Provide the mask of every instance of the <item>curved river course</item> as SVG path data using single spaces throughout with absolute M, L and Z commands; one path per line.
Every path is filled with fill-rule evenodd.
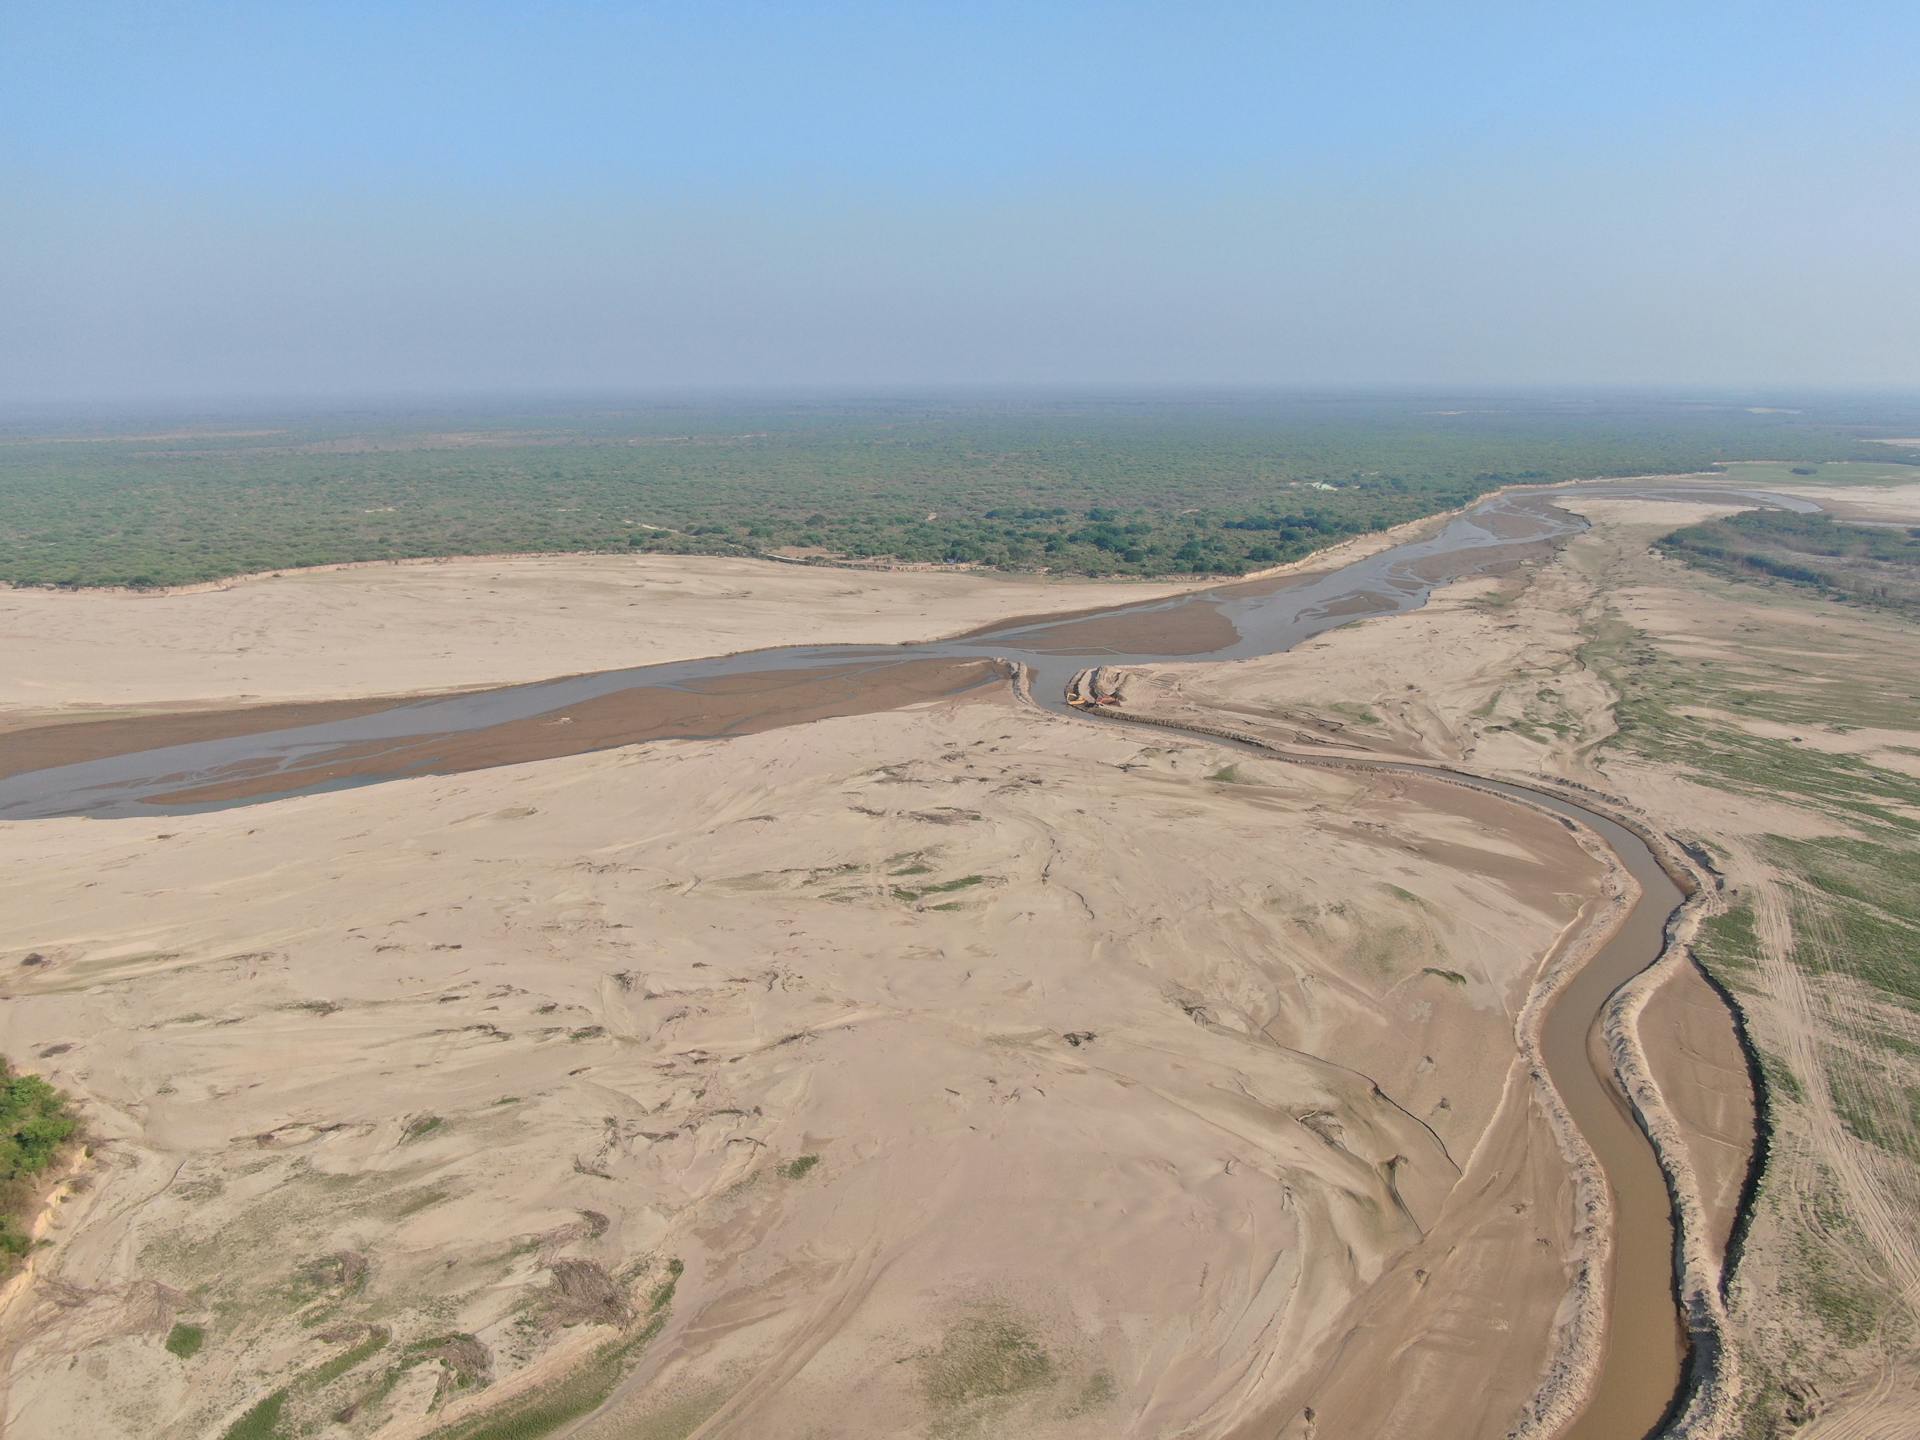
M 1028 666 L 1038 703 L 1065 714 L 1067 682 L 1090 666 L 1232 660 L 1272 654 L 1355 619 L 1416 609 L 1441 584 L 1538 560 L 1586 523 L 1552 504 L 1557 496 L 1601 493 L 1681 500 L 1731 493 L 1640 484 L 1492 496 L 1442 523 L 1433 534 L 1333 568 L 1238 584 L 1076 616 L 1010 622 L 954 639 L 912 645 L 788 647 L 413 700 L 277 706 L 234 712 L 55 725 L 0 738 L 0 820 L 188 814 L 423 774 L 450 773 L 657 739 L 711 738 L 835 715 L 871 712 L 1004 679 L 1008 660 Z M 1555 794 L 1425 767 L 1366 762 L 1368 768 L 1405 769 L 1476 786 L 1575 820 L 1601 836 L 1642 889 L 1626 919 L 1550 1005 L 1541 1044 L 1551 1079 L 1599 1161 L 1615 1202 L 1606 1345 L 1595 1392 L 1566 1434 L 1584 1440 L 1636 1440 L 1658 1427 L 1678 1396 L 1687 1344 L 1676 1301 L 1674 1229 L 1664 1177 L 1598 1042 L 1598 1020 L 1609 996 L 1662 954 L 1666 924 L 1683 897 L 1644 841 L 1613 820 Z M 1762 504 L 1816 509 L 1785 497 L 1734 492 Z

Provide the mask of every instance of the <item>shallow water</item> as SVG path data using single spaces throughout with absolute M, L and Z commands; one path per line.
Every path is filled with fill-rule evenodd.
M 1541 1040 L 1544 1062 L 1576 1125 L 1596 1154 L 1613 1198 L 1615 1223 L 1604 1359 L 1595 1390 L 1582 1414 L 1560 1440 L 1639 1440 L 1658 1426 L 1679 1387 L 1687 1345 L 1676 1303 L 1673 1216 L 1664 1174 L 1617 1081 L 1598 1034 L 1601 1012 L 1619 988 L 1660 958 L 1667 924 L 1684 897 L 1646 843 L 1619 823 L 1563 798 L 1516 785 L 1477 780 L 1477 785 L 1577 820 L 1600 835 L 1638 883 L 1642 893 L 1617 929 L 1556 997 L 1546 1013 Z
M 878 679 L 886 668 L 912 660 L 1005 658 L 1031 666 L 1037 700 L 1061 710 L 1066 683 L 1088 665 L 1183 660 L 1233 660 L 1275 653 L 1353 619 L 1416 608 L 1439 583 L 1512 565 L 1583 525 L 1544 497 L 1494 498 L 1447 522 L 1437 535 L 1324 571 L 1238 584 L 1099 612 L 1097 616 L 1018 622 L 958 639 L 899 646 L 796 646 L 583 675 L 424 699 L 404 700 L 371 713 L 102 757 L 0 779 L 0 821 L 78 815 L 100 817 L 189 813 L 223 806 L 223 800 L 182 801 L 172 797 L 218 785 L 223 778 L 277 773 L 284 784 L 248 795 L 248 803 L 424 773 L 414 740 L 513 725 L 629 690 L 697 688 L 712 681 L 762 675 L 774 689 L 775 677 L 801 670 L 839 671 L 867 666 Z M 1230 625 L 1231 642 L 1197 653 L 1170 653 L 1154 645 L 1155 629 L 1180 627 L 1179 610 L 1208 606 Z M 639 731 L 624 739 L 598 736 L 593 748 L 667 736 Z M 682 738 L 700 738 L 700 732 L 673 731 Z M 352 754 L 347 774 L 337 761 Z M 1121 643 L 1104 643 L 1101 629 Z
M 423 699 L 401 699 L 368 713 L 108 756 L 0 778 L 0 821 L 82 814 L 97 817 L 192 813 L 231 804 L 221 799 L 173 800 L 183 792 L 216 789 L 223 777 L 248 776 L 256 782 L 245 803 L 444 771 L 421 757 L 420 739 L 508 726 L 626 691 L 697 689 L 710 682 L 762 675 L 774 691 L 777 677 L 798 670 L 843 671 L 867 666 L 879 678 L 886 667 L 913 660 L 1002 658 L 1031 666 L 1035 699 L 1063 711 L 1065 686 L 1075 673 L 1090 666 L 1246 659 L 1276 653 L 1352 620 L 1415 609 L 1442 583 L 1506 569 L 1545 554 L 1548 546 L 1585 527 L 1585 521 L 1555 506 L 1555 499 L 1582 494 L 1687 499 L 1727 495 L 1724 489 L 1594 484 L 1571 490 L 1491 497 L 1444 523 L 1434 535 L 1326 569 L 1235 584 L 1075 617 L 1019 621 L 961 638 L 900 646 L 794 646 L 574 676 Z M 1155 645 L 1155 631 L 1193 633 L 1187 607 L 1208 607 L 1231 627 L 1231 641 L 1197 653 Z M 699 729 L 650 732 L 642 725 L 627 737 L 596 734 L 587 749 L 661 738 L 703 738 Z M 1740 497 L 1793 509 L 1809 508 L 1805 500 L 1738 490 Z M 257 788 L 262 773 L 278 774 L 283 785 Z M 510 748 L 488 763 L 513 763 Z

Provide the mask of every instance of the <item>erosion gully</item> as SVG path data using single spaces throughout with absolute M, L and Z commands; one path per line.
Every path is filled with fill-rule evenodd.
M 1497 494 L 1434 526 L 1430 534 L 1340 565 L 1072 616 L 1015 621 L 953 639 L 911 645 L 787 647 L 367 706 L 276 706 L 249 729 L 245 711 L 80 725 L 46 753 L 67 763 L 0 765 L 0 822 L 81 816 L 103 819 L 195 813 L 325 791 L 668 738 L 710 738 L 831 715 L 883 710 L 1004 677 L 1009 662 L 1027 666 L 1036 703 L 1064 715 L 1070 679 L 1091 666 L 1248 659 L 1273 654 L 1353 620 L 1417 609 L 1440 584 L 1537 562 L 1586 523 L 1554 503 L 1573 494 L 1684 500 L 1737 497 L 1789 509 L 1819 508 L 1787 496 L 1643 483 Z M 1605 1349 L 1595 1390 L 1566 1435 L 1581 1440 L 1633 1440 L 1657 1431 L 1674 1411 L 1689 1353 L 1677 1300 L 1674 1223 L 1665 1178 L 1604 1053 L 1598 1026 L 1609 997 L 1662 954 L 1666 926 L 1683 897 L 1646 842 L 1620 823 L 1558 793 L 1474 777 L 1468 783 L 1582 823 L 1610 847 L 1641 890 L 1627 917 L 1554 999 L 1545 1019 L 1541 1048 L 1550 1077 L 1601 1166 L 1614 1206 Z M 1435 768 L 1368 762 L 1369 767 L 1469 780 Z M 0 758 L 25 744 L 32 731 L 0 736 Z

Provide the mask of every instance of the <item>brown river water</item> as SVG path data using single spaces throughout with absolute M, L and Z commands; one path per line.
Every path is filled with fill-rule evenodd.
M 1066 684 L 1083 668 L 1176 660 L 1229 661 L 1272 654 L 1355 619 L 1416 609 L 1439 584 L 1538 561 L 1585 523 L 1552 503 L 1562 492 L 1496 495 L 1437 525 L 1433 534 L 1345 564 L 1070 617 L 1008 622 L 964 637 L 913 645 L 789 647 L 426 698 L 275 707 L 58 725 L 0 735 L 0 821 L 193 813 L 427 774 L 444 774 L 662 739 L 721 737 L 838 715 L 871 713 L 1003 681 L 1011 661 L 1028 666 L 1036 701 L 1064 714 Z M 1680 894 L 1644 841 L 1619 824 L 1561 796 L 1477 778 L 1471 784 L 1587 825 L 1611 847 L 1643 892 L 1623 923 L 1553 1002 L 1546 1017 L 1542 1046 L 1549 1074 L 1602 1167 L 1615 1207 L 1606 1343 L 1596 1392 L 1567 1435 L 1582 1440 L 1640 1440 L 1659 1426 L 1679 1391 L 1687 1349 L 1676 1300 L 1673 1221 L 1663 1175 L 1596 1040 L 1599 1016 L 1618 987 L 1658 958 Z M 1583 486 L 1581 492 L 1690 500 L 1730 492 L 1626 484 Z M 1800 510 L 1807 502 L 1739 492 L 1756 501 Z

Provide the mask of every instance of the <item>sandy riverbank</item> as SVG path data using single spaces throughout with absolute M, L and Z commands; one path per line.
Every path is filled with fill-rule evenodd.
M 1377 552 L 1444 522 L 1455 510 L 1350 539 L 1237 580 L 1098 581 L 928 569 L 868 570 L 715 557 L 556 555 L 351 564 L 272 572 L 164 593 L 0 588 L 0 639 L 16 662 L 0 678 L 0 724 L 39 723 L 74 712 L 357 699 L 514 683 L 785 645 L 838 643 L 893 644 L 957 635 L 1017 619 L 1061 616 L 1063 643 L 1081 638 L 1078 617 L 1105 608 L 1344 564 Z M 1221 632 L 1194 614 L 1187 635 L 1161 635 L 1169 650 L 1202 649 Z
M 1178 593 L 1192 585 L 1058 581 L 953 573 L 865 572 L 702 557 L 573 556 L 469 560 L 287 572 L 214 589 L 171 595 L 0 589 L 0 639 L 11 661 L 0 678 L 0 713 L 45 715 L 75 708 L 339 700 L 519 682 L 788 644 L 903 642 L 967 631 L 1008 616 L 1076 611 Z
M 168 1434 L 197 1435 L 330 1351 L 303 1319 L 476 1334 L 498 1380 L 539 1369 L 574 1331 L 539 1321 L 563 1259 L 640 1277 L 672 1256 L 685 1264 L 669 1322 L 608 1413 L 639 1417 L 670 1395 L 736 1404 L 720 1434 L 763 1434 L 766 1418 L 858 1414 L 877 1436 L 952 1402 L 928 1370 L 1009 1325 L 1047 1357 L 1030 1385 L 962 1402 L 1039 1434 L 1238 1433 L 1257 1416 L 1296 1428 L 1313 1397 L 1304 1362 L 1362 1319 L 1352 1302 L 1427 1233 L 1460 1237 L 1430 1319 L 1493 1363 L 1459 1394 L 1485 1426 L 1526 1399 L 1530 1305 L 1552 1310 L 1563 1282 L 1565 1179 L 1549 1136 L 1511 1099 L 1518 1061 L 1488 1067 L 1540 960 L 1602 877 L 1556 825 L 1499 834 L 1411 787 L 1247 767 L 1225 780 L 1215 749 L 1063 722 L 996 698 L 820 723 L 760 736 L 583 756 L 157 823 L 46 822 L 6 828 L 10 943 L 44 959 L 12 970 L 0 1044 L 71 1087 L 106 1124 L 98 1190 L 82 1225 L 63 1231 L 12 1334 L 8 1433 L 120 1435 L 128 1405 L 157 1405 Z M 301 1289 L 301 1266 L 341 1253 L 365 1259 L 367 1280 L 351 1295 Z M 184 1366 L 158 1343 L 175 1320 L 209 1324 L 208 1349 Z M 1497 1182 L 1460 1194 L 1457 1167 L 1488 1146 L 1508 1155 Z M 432 1388 L 423 1369 L 389 1403 L 418 1414 Z

